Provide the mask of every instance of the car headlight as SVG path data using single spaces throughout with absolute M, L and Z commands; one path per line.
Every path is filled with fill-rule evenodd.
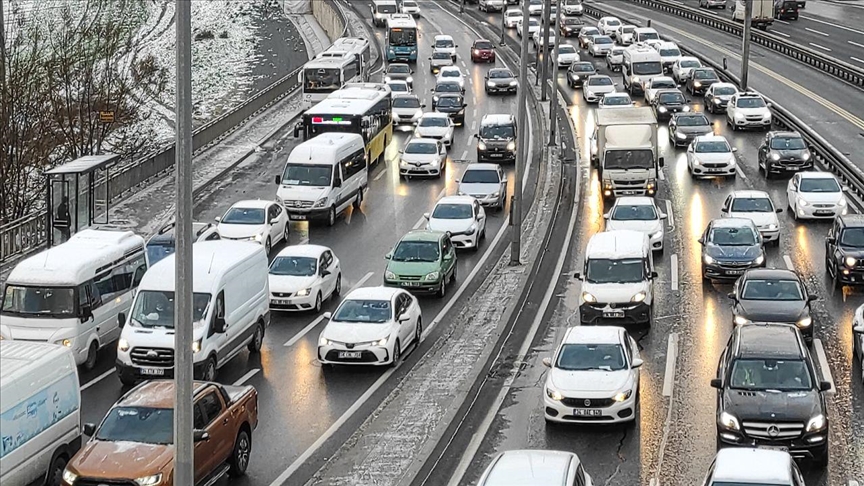
M 777 153 L 772 153 L 770 156 L 771 160 L 776 161 L 777 161 L 780 159 L 780 155 Z
M 496 85 L 490 80 L 488 81 L 486 82 L 488 83 L 486 83 L 488 87 L 493 87 Z
M 515 141 L 512 141 L 507 144 L 506 149 L 509 151 L 515 151 L 516 147 L 516 145 Z
M 616 394 L 613 398 L 614 401 L 618 402 L 622 402 L 628 399 L 629 399 L 632 394 L 632 389 L 629 390 L 620 392 Z
M 686 138 L 686 134 L 680 132 L 676 132 L 676 137 L 681 139 L 685 139 Z
M 493 193 L 489 196 L 487 197 L 495 198 L 499 198 L 500 196 L 500 190 L 499 192 L 495 192 Z
M 826 427 L 827 423 L 825 416 L 820 413 L 809 420 L 806 428 L 807 432 L 811 432 L 821 430 Z
M 846 257 L 844 261 L 845 265 L 849 267 L 854 267 L 857 263 L 857 259 L 853 257 Z
M 388 83 L 392 81 L 392 78 L 388 75 L 389 76 L 385 76 L 384 81 L 385 79 L 385 83 Z
M 597 300 L 595 296 L 589 292 L 583 291 L 581 295 L 582 299 L 586 302 L 590 303 L 594 303 L 598 301 Z
M 736 417 L 729 413 L 724 411 L 720 415 L 718 420 L 720 425 L 727 429 L 732 430 L 740 430 L 740 425 Z
M 466 232 L 467 235 L 469 236 L 474 234 L 476 230 L 476 225 L 474 224 L 472 224 Z
M 800 328 L 805 328 L 809 327 L 812 323 L 812 319 L 809 315 L 805 317 L 800 319 L 796 322 L 796 326 Z
M 302 297 L 307 296 L 310 294 L 311 288 L 306 288 L 298 291 L 296 295 L 299 297 Z
M 640 83 L 640 78 L 638 76 L 634 76 L 632 79 L 632 82 L 635 83 Z
M 774 223 L 767 225 L 767 229 L 773 231 L 773 230 L 777 230 L 778 228 L 777 224 L 772 224 Z
M 67 483 L 73 486 L 78 477 L 78 475 L 67 468 L 63 470 L 62 476 L 63 480 Z
M 314 203 L 313 207 L 318 208 L 320 208 L 325 206 L 327 202 L 327 198 L 325 197 L 319 199 Z
M 388 336 L 372 343 L 372 345 L 377 346 L 382 346 L 380 347 L 386 346 L 389 339 L 389 336 Z
M 717 98 L 714 98 L 713 101 L 714 104 L 718 104 L 718 106 L 721 102 L 721 100 Z
M 318 344 L 320 346 L 329 346 L 331 343 L 331 341 L 327 339 L 323 336 L 323 335 L 319 337 Z
M 554 389 L 547 387 L 546 388 L 546 393 L 549 398 L 555 401 L 559 401 L 563 400 L 564 396 L 558 391 Z
M 193 354 L 198 352 L 201 350 L 202 344 L 202 339 L 197 339 L 199 340 L 194 341 L 192 347 Z
M 805 200 L 800 198 L 798 200 L 798 205 L 801 206 L 807 206 L 808 204 L 809 203 Z
M 811 154 L 808 152 L 807 152 L 803 154 L 802 159 L 806 161 L 807 159 L 808 161 L 811 157 Z
M 250 239 L 260 242 L 264 239 L 264 234 L 262 233 L 260 233 L 255 235 L 251 238 Z
M 477 49 L 475 49 L 472 51 L 474 55 L 475 55 L 479 54 L 479 50 Z
M 757 265 L 759 265 L 763 263 L 765 259 L 764 258 L 764 254 L 760 254 L 754 261 L 753 263 Z
M 642 291 L 640 291 L 631 297 L 630 301 L 636 303 L 643 302 L 647 296 L 646 292 Z
M 845 197 L 841 197 L 841 198 L 838 202 L 838 206 L 840 206 L 842 207 L 847 205 L 847 199 L 846 201 Z
M 125 339 L 121 338 L 118 342 L 118 350 L 122 352 L 128 351 L 130 347 L 128 341 Z
M 695 81 L 694 83 L 694 87 L 698 88 L 702 86 L 701 82 Z
M 667 108 L 661 106 L 661 107 L 658 108 L 658 112 L 662 113 L 666 113 L 668 111 Z
M 737 120 L 742 120 L 744 119 L 744 115 L 741 113 L 735 113 L 734 118 Z
M 385 272 L 385 278 L 389 280 L 394 280 L 397 278 L 396 274 L 388 270 L 386 271 Z
M 407 83 L 409 84 L 413 84 L 413 78 L 412 76 L 408 76 L 406 79 Z
M 716 260 L 709 255 L 704 255 L 703 259 L 705 263 L 710 265 L 715 263 Z
M 159 485 L 162 481 L 162 473 L 158 473 L 153 475 L 143 477 L 135 479 L 135 483 L 139 486 L 154 486 Z
M 518 81 L 516 80 L 514 80 L 510 82 L 510 86 L 518 86 Z
M 427 274 L 424 278 L 424 280 L 429 281 L 431 281 L 438 280 L 440 276 L 440 272 L 439 271 L 435 271 Z
M 416 54 L 417 52 L 417 50 L 416 49 L 412 49 L 410 52 L 410 54 Z
M 423 113 L 422 109 L 418 109 L 415 113 L 413 117 L 413 118 L 418 119 L 423 115 Z
M 478 144 L 478 150 L 486 150 L 486 145 L 483 141 L 479 141 Z
M 663 230 L 660 230 L 656 232 L 649 235 L 649 238 L 653 239 L 662 237 L 663 233 Z
M 63 346 L 69 348 L 73 345 L 73 340 L 69 338 L 64 338 L 66 339 L 59 340 L 55 343 Z
M 736 315 L 733 320 L 734 324 L 739 325 L 743 325 L 750 324 L 751 320 L 739 315 Z

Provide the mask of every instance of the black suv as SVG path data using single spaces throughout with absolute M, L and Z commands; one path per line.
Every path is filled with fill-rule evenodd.
M 836 218 L 826 238 L 826 270 L 834 280 L 835 286 L 847 284 L 864 284 L 864 215 L 852 214 L 839 216 Z
M 677 89 L 662 89 L 657 92 L 653 100 L 652 104 L 657 120 L 665 120 L 671 118 L 674 113 L 683 112 L 688 112 L 692 109 L 688 106 L 689 100 Z
M 760 324 L 744 325 L 735 328 L 720 358 L 716 379 L 711 380 L 711 386 L 717 389 L 717 446 L 777 447 L 787 449 L 794 458 L 809 458 L 822 468 L 828 465 L 828 421 L 824 393 L 831 388 L 830 382 L 820 380 L 808 350 L 799 332 L 792 326 L 785 324 Z
M 805 170 L 812 170 L 814 166 L 814 161 L 808 145 L 799 132 L 770 131 L 766 136 L 758 151 L 758 168 L 765 171 L 768 176 L 775 173 L 780 174 Z
M 816 300 L 816 296 L 808 293 L 798 274 L 792 270 L 768 268 L 770 269 L 749 269 L 735 283 L 732 291 L 728 296 L 733 302 L 733 321 L 735 325 L 745 325 L 755 322 L 783 323 L 796 326 L 807 341 L 812 341 L 814 324 L 812 316 L 811 302 Z

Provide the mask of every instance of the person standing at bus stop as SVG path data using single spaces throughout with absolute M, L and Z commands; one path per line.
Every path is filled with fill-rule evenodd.
M 69 205 L 68 196 L 64 195 L 61 200 L 56 209 L 53 224 L 54 228 L 58 230 L 61 233 L 62 239 L 61 243 L 67 241 L 71 235 L 71 218 L 69 210 Z

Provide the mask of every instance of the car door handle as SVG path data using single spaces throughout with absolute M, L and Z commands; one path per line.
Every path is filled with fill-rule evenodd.
M 222 425 L 228 425 L 229 421 L 229 419 L 228 418 L 224 418 L 222 423 L 224 424 Z

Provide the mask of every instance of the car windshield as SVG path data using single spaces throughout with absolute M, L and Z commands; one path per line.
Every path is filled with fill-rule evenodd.
M 461 107 L 462 101 L 461 97 L 442 97 L 437 101 L 437 106 L 442 107 L 447 107 L 451 108 L 456 107 Z
M 341 73 L 340 69 L 332 68 L 313 68 L 311 69 L 305 69 L 303 74 L 304 86 L 304 91 L 311 93 L 321 92 L 325 93 L 337 90 L 341 87 Z
M 669 79 L 654 79 L 651 83 L 651 88 L 656 89 L 666 89 L 670 88 L 672 89 L 677 88 L 677 84 L 673 80 Z
M 583 63 L 575 63 L 571 66 L 570 70 L 574 72 L 591 73 L 595 72 L 594 66 L 590 63 Z
M 864 228 L 848 228 L 843 230 L 839 239 L 839 244 L 845 247 L 864 248 Z
M 611 51 L 611 55 L 614 56 L 616 56 L 623 55 L 624 51 L 624 49 L 622 48 L 613 48 Z
M 423 127 L 447 127 L 447 118 L 441 117 L 430 117 L 422 117 L 419 121 L 418 126 Z
M 395 5 L 378 5 L 377 8 L 377 12 L 380 14 L 385 14 L 396 13 L 397 9 Z
M 136 296 L 130 316 L 133 325 L 144 327 L 174 328 L 174 312 L 175 304 L 174 291 L 156 291 L 142 290 Z M 211 298 L 211 294 L 195 292 L 193 296 L 193 322 L 197 325 L 206 316 Z
M 640 259 L 588 259 L 586 274 L 585 278 L 588 282 L 597 284 L 614 283 L 631 283 L 640 282 L 645 279 L 645 267 L 644 262 Z
M 654 206 L 650 205 L 616 205 L 611 216 L 611 220 L 624 221 L 648 221 L 657 219 L 657 213 Z
M 592 41 L 596 44 L 612 44 L 613 42 L 611 38 L 606 36 L 596 36 Z
M 641 150 L 608 150 L 605 156 L 604 165 L 606 169 L 649 169 L 654 167 L 654 158 L 653 151 L 649 149 Z
M 440 76 L 445 77 L 457 77 L 457 78 L 462 76 L 460 71 L 456 69 L 447 69 L 441 71 Z
M 643 41 L 648 40 L 659 40 L 659 36 L 660 35 L 655 32 L 644 32 L 640 34 L 640 36 Z
M 491 70 L 489 73 L 489 79 L 505 79 L 514 77 L 512 73 L 508 70 Z
M 837 193 L 841 192 L 841 188 L 837 181 L 833 178 L 802 178 L 799 187 L 799 192 L 820 193 Z
M 722 228 L 715 228 L 711 230 L 708 238 L 709 242 L 719 246 L 752 246 L 756 244 L 757 238 L 755 234 L 751 228 L 737 228 L 726 227 Z
M 756 213 L 767 213 L 774 212 L 774 209 L 770 199 L 762 197 L 757 197 L 753 198 L 747 197 L 742 197 L 738 198 L 735 198 L 731 206 L 731 212 Z
M 328 187 L 331 182 L 332 166 L 326 165 L 309 165 L 290 163 L 284 169 L 281 183 L 285 185 Z M 263 209 L 261 214 L 262 218 L 259 224 L 263 223 Z
M 737 92 L 736 88 L 729 86 L 723 86 L 714 88 L 714 96 L 729 96 L 733 95 Z
M 449 53 L 437 51 L 432 53 L 432 58 L 438 60 L 450 60 L 452 59 Z
M 496 170 L 485 170 L 477 169 L 475 170 L 467 170 L 465 171 L 461 180 L 462 183 L 492 183 L 496 184 L 500 182 L 499 175 Z
M 163 445 L 169 445 L 173 443 L 173 409 L 165 408 L 137 407 L 116 407 L 111 409 L 96 433 L 95 438 L 101 441 L 139 443 Z
M 401 29 L 395 28 L 389 30 L 388 37 L 388 43 L 392 46 L 416 46 L 417 40 L 417 31 L 413 28 Z
M 683 116 L 678 116 L 676 119 L 677 124 L 680 126 L 706 126 L 710 125 L 709 119 L 703 115 L 685 115 Z
M 438 154 L 438 149 L 437 144 L 430 142 L 412 142 L 407 145 L 403 151 L 407 154 Z
M 743 359 L 736 359 L 732 368 L 730 387 L 734 389 L 790 391 L 812 389 L 811 377 L 805 360 Z
M 564 25 L 579 25 L 582 23 L 581 20 L 574 18 L 565 18 L 561 20 Z
M 509 125 L 481 125 L 479 134 L 482 139 L 507 139 L 515 137 L 515 131 L 513 126 Z
M 621 32 L 622 33 L 631 34 L 635 32 L 636 27 L 634 26 L 622 26 L 620 30 Z
M 435 88 L 436 92 L 461 92 L 461 88 L 458 83 L 452 82 L 446 82 L 442 83 L 438 83 Z M 441 74 L 446 76 L 446 72 Z
M 563 344 L 554 367 L 567 371 L 617 371 L 626 369 L 626 363 L 623 351 L 619 344 Z
M 638 75 L 647 75 L 658 74 L 662 73 L 662 66 L 661 62 L 656 62 L 648 61 L 646 62 L 641 62 L 633 63 L 633 74 Z
M 584 36 L 588 37 L 592 36 L 599 35 L 599 30 L 595 28 L 591 27 L 593 28 L 584 28 L 582 31 L 581 35 Z
M 702 80 L 717 79 L 716 74 L 711 70 L 699 70 L 694 73 L 693 77 L 696 79 Z
M 575 48 L 576 47 L 574 47 L 570 45 L 559 45 L 559 54 L 572 54 L 577 52 Z
M 588 86 L 613 86 L 614 84 L 611 78 L 607 77 L 593 77 L 588 79 Z
M 799 301 L 803 300 L 803 293 L 800 284 L 797 280 L 765 279 L 749 279 L 745 282 L 740 299 L 745 300 L 768 301 Z
M 488 50 L 493 49 L 493 46 L 491 42 L 487 41 L 478 41 L 474 44 L 476 49 Z
M 392 261 L 403 262 L 437 262 L 440 258 L 440 254 L 438 242 L 434 241 L 401 241 L 397 246 L 391 258 Z
M 231 207 L 221 219 L 220 223 L 227 224 L 258 225 L 265 223 L 265 209 L 261 208 L 253 208 Z
M 697 60 L 693 59 L 682 59 L 679 64 L 681 68 L 696 68 L 701 67 L 701 62 Z
M 659 100 L 661 103 L 668 104 L 684 103 L 685 99 L 682 93 L 678 92 L 671 93 L 661 93 L 659 96 Z
M 538 26 L 540 25 L 540 21 L 538 19 L 532 18 L 530 19 L 529 20 L 529 27 Z
M 437 39 L 435 42 L 434 47 L 437 48 L 450 48 L 454 47 L 454 43 L 452 39 Z
M 605 96 L 602 101 L 604 105 L 609 106 L 615 106 L 628 105 L 632 104 L 631 99 L 627 96 Z
M 312 276 L 316 274 L 317 264 L 317 258 L 293 256 L 277 256 L 270 265 L 269 272 L 271 275 L 284 276 Z
M 802 150 L 806 148 L 806 144 L 802 138 L 798 137 L 776 137 L 772 139 L 771 144 L 771 149 L 786 150 Z
M 766 107 L 766 103 L 762 98 L 758 97 L 749 97 L 745 98 L 739 98 L 736 104 L 737 107 L 742 108 L 759 108 Z
M 393 108 L 420 108 L 421 103 L 418 98 L 414 97 L 397 97 L 393 99 Z
M 726 153 L 731 152 L 731 149 L 726 141 L 700 141 L 695 144 L 695 152 L 700 153 Z
M 62 317 L 74 316 L 76 311 L 75 304 L 75 293 L 73 288 L 49 287 L 33 287 L 8 284 L 5 289 L 2 308 L 2 312 L 24 315 L 55 316 Z
M 176 249 L 174 241 L 164 241 L 156 243 L 148 243 L 145 250 L 148 264 L 149 267 L 160 261 L 175 253 Z
M 621 24 L 619 20 L 615 19 L 609 19 L 606 21 L 606 25 L 609 26 L 620 26 Z
M 343 302 L 331 319 L 333 321 L 355 323 L 387 323 L 391 318 L 391 306 L 390 301 L 384 300 L 362 300 L 348 299 Z
M 660 49 L 659 51 L 661 56 L 664 57 L 671 57 L 680 56 L 680 51 L 676 48 L 666 48 L 664 49 Z
M 398 83 L 390 82 L 392 83 L 387 83 L 390 88 L 392 92 L 409 92 L 408 88 L 407 83 L 402 82 Z
M 410 74 L 410 67 L 406 64 L 390 64 L 388 68 L 388 73 Z
M 453 220 L 458 219 L 460 220 L 473 218 L 473 210 L 471 204 L 442 203 L 437 205 L 434 209 L 431 217 L 437 219 L 449 219 Z

